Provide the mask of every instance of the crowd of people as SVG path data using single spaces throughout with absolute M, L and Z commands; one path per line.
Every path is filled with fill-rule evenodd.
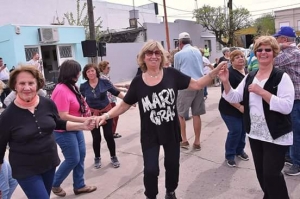
M 283 27 L 274 36 L 261 36 L 255 39 L 249 58 L 247 59 L 241 50 L 226 48 L 222 50 L 223 56 L 218 59 L 214 66 L 209 60 L 211 51 L 207 45 L 202 49 L 192 46 L 189 32 L 179 33 L 178 48 L 171 52 L 166 52 L 160 42 L 152 40 L 146 42 L 137 56 L 138 72 L 129 85 L 113 84 L 109 78 L 110 66 L 108 61 L 101 61 L 99 65 L 88 64 L 83 67 L 75 60 L 65 60 L 60 67 L 58 82 L 49 100 L 42 89 L 46 82 L 36 61 L 31 65 L 21 66 L 9 72 L 0 57 L 0 83 L 1 100 L 5 108 L 0 117 L 0 198 L 10 199 L 18 183 L 29 199 L 50 198 L 51 193 L 64 198 L 67 194 L 62 187 L 64 181 L 72 171 L 73 175 L 73 190 L 75 195 L 96 191 L 97 187 L 93 185 L 86 185 L 84 177 L 86 149 L 84 130 L 90 131 L 93 139 L 94 169 L 101 169 L 101 128 L 109 150 L 111 166 L 118 169 L 121 165 L 117 156 L 115 138 L 121 138 L 117 131 L 118 116 L 124 113 L 132 106 L 138 106 L 141 125 L 141 146 L 143 157 L 145 195 L 147 199 L 156 199 L 158 193 L 159 157 L 161 145 L 164 151 L 165 183 L 165 199 L 177 199 L 175 192 L 178 186 L 180 169 L 180 148 L 189 149 L 190 145 L 186 135 L 186 120 L 189 114 L 192 115 L 194 134 L 193 150 L 201 150 L 201 115 L 206 114 L 205 101 L 207 97 L 207 86 L 217 79 L 221 84 L 222 95 L 219 102 L 219 112 L 228 130 L 225 142 L 224 160 L 229 167 L 237 167 L 235 157 L 245 161 L 251 159 L 245 151 L 246 135 L 249 139 L 250 147 L 257 177 L 265 198 L 278 199 L 288 199 L 289 195 L 282 170 L 286 162 L 291 165 L 284 173 L 292 176 L 300 174 L 300 132 L 298 128 L 300 114 L 300 84 L 299 77 L 300 51 L 295 44 L 296 35 L 291 27 Z M 62 163 L 58 157 L 57 144 L 61 150 L 64 158 Z M 80 75 L 87 81 L 77 86 Z M 3 157 L 9 148 L 9 162 Z M 118 104 L 116 98 L 122 99 Z

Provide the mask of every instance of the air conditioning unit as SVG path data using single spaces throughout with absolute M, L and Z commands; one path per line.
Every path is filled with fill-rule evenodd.
M 51 43 L 59 41 L 58 29 L 56 28 L 39 28 L 38 31 L 39 37 L 39 41 L 42 43 Z

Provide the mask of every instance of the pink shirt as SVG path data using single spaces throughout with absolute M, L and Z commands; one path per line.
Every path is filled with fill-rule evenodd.
M 78 101 L 76 98 L 75 94 L 64 84 L 57 84 L 51 96 L 51 98 L 57 106 L 58 112 L 67 112 L 71 115 L 79 117 L 81 117 L 81 115 L 80 110 L 79 112 L 80 106 Z

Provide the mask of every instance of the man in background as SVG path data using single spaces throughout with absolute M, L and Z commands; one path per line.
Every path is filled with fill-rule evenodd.
M 189 148 L 189 143 L 186 134 L 186 129 L 185 114 L 191 107 L 195 138 L 193 148 L 196 150 L 201 150 L 200 142 L 201 126 L 201 120 L 200 115 L 204 114 L 206 113 L 205 108 L 204 92 L 203 89 L 199 91 L 186 90 L 178 91 L 177 105 L 177 109 L 179 117 L 181 128 L 181 134 L 182 138 L 181 147 L 187 149 Z M 187 32 L 179 33 L 179 47 L 180 51 L 175 54 L 174 59 L 174 68 L 191 77 L 195 79 L 198 79 L 203 76 L 203 63 L 202 56 L 199 50 L 191 45 L 191 40 L 190 36 Z
M 283 46 L 279 55 L 274 58 L 274 66 L 278 67 L 289 75 L 294 85 L 295 93 L 295 97 L 293 107 L 291 114 L 293 131 L 293 144 L 290 148 L 289 155 L 286 156 L 286 163 L 292 164 L 292 166 L 283 172 L 287 175 L 292 176 L 300 175 L 300 127 L 299 129 L 300 123 L 300 51 L 297 47 L 295 42 L 296 36 L 295 32 L 292 27 L 287 26 L 285 27 L 281 27 L 279 31 L 273 36 L 276 38 L 278 43 Z M 291 161 L 289 160 L 291 157 Z

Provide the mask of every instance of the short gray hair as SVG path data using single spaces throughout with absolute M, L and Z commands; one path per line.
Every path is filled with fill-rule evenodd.
M 225 52 L 228 51 L 230 52 L 230 49 L 227 47 L 223 48 L 222 51 L 223 55 L 225 55 Z

